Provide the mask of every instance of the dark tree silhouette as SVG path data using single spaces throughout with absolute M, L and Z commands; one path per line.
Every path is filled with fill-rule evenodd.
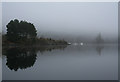
M 30 38 L 30 39 L 34 39 L 36 36 L 37 35 L 36 30 L 34 25 L 25 21 L 20 21 L 19 23 L 19 20 L 15 19 L 16 20 L 12 20 L 6 25 L 7 29 L 7 37 L 8 41 L 15 42 L 19 41 L 17 40 L 22 40 Z

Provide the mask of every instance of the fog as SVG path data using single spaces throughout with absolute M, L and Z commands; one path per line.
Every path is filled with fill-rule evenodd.
M 6 2 L 2 3 L 2 29 L 3 33 L 6 33 L 6 26 L 10 20 L 16 19 L 21 20 L 25 20 L 34 24 L 37 30 L 38 36 L 39 37 L 50 37 L 56 39 L 63 39 L 72 42 L 79 42 L 81 41 L 88 42 L 86 41 L 90 42 L 95 40 L 96 36 L 100 33 L 104 40 L 108 41 L 109 42 L 117 42 L 118 34 L 118 3 L 116 2 L 33 2 L 35 3 L 31 2 Z

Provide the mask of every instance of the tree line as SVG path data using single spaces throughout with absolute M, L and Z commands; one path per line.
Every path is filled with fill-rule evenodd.
M 27 45 L 33 44 L 48 45 L 62 45 L 67 44 L 67 42 L 63 40 L 56 40 L 49 38 L 41 38 L 43 37 L 38 38 L 37 35 L 37 31 L 34 25 L 33 24 L 26 21 L 22 21 L 22 20 L 20 21 L 17 19 L 13 20 L 12 20 L 6 25 L 7 29 L 7 33 L 4 35 L 3 36 L 3 45 L 8 44 L 15 44 L 13 45 L 20 44 L 18 45 L 25 44 L 29 44 Z

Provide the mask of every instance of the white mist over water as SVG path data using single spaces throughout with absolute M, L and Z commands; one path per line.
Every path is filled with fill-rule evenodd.
M 7 2 L 9 3 L 3 3 L 2 11 L 3 17 L 3 24 L 2 29 L 3 27 L 3 32 L 6 32 L 6 26 L 9 21 L 14 19 L 25 20 L 34 24 L 37 29 L 38 35 L 38 36 L 51 37 L 57 39 L 66 39 L 67 41 L 76 42 L 84 41 L 89 42 L 94 41 L 97 36 L 100 32 L 104 40 L 106 40 L 112 42 L 117 42 L 118 34 L 118 3 L 116 2 L 109 3 L 103 2 L 98 2 L 100 3 L 94 2 L 76 2 L 72 3 L 68 2 L 53 2 L 55 3 L 49 2 L 45 3 L 45 2 L 32 3 L 26 2 L 28 3 L 23 2 L 17 3 L 12 3 Z

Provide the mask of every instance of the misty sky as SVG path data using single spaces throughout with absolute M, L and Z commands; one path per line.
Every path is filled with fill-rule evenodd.
M 6 2 L 2 3 L 2 24 L 3 32 L 5 32 L 6 28 L 5 26 L 9 21 L 14 19 L 25 20 L 34 24 L 37 30 L 38 34 L 38 35 L 43 36 L 61 37 L 65 38 L 66 37 L 72 37 L 76 38 L 80 37 L 82 38 L 89 37 L 93 38 L 97 36 L 99 32 L 105 38 L 109 38 L 113 39 L 117 38 L 118 34 L 118 7 L 117 2 L 34 2 L 36 3 L 30 2 L 18 2 Z

